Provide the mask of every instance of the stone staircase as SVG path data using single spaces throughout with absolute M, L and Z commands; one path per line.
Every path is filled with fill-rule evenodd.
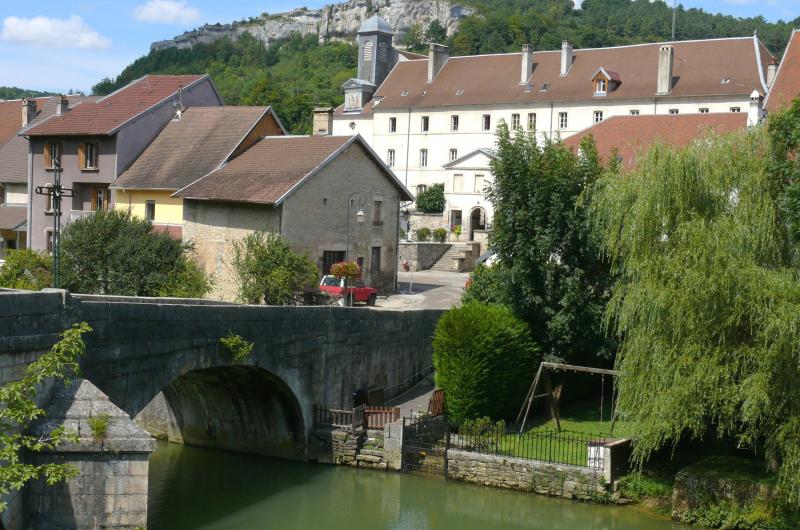
M 437 260 L 429 270 L 455 272 L 466 272 L 471 271 L 474 267 L 474 263 L 478 256 L 479 250 L 479 245 L 475 244 L 457 242 L 452 244 L 448 250 Z

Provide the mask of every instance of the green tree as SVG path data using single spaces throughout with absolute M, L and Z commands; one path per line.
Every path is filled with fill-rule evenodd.
M 64 287 L 72 292 L 138 296 L 169 296 L 202 297 L 210 290 L 210 282 L 191 257 L 191 245 L 172 239 L 167 233 L 154 231 L 150 223 L 118 210 L 113 210 L 106 212 L 100 211 L 70 224 L 64 230 L 62 236 L 62 274 Z
M 500 263 L 496 263 L 491 266 L 480 264 L 472 271 L 466 285 L 462 303 L 466 304 L 472 302 L 500 305 L 509 305 L 511 298 L 509 288 L 511 284 L 508 270 Z
M 0 459 L 4 463 L 0 468 L 0 512 L 6 508 L 6 503 L 2 499 L 8 493 L 19 490 L 30 481 L 43 476 L 50 486 L 77 475 L 77 470 L 71 465 L 54 463 L 37 465 L 24 462 L 25 452 L 38 452 L 55 449 L 63 442 L 78 440 L 76 434 L 59 427 L 44 436 L 25 434 L 32 421 L 43 416 L 44 412 L 35 402 L 36 395 L 46 381 L 57 380 L 66 385 L 78 372 L 78 358 L 83 354 L 85 346 L 81 335 L 92 330 L 86 323 L 80 323 L 63 332 L 62 337 L 52 348 L 26 367 L 22 378 L 0 387 Z
M 602 322 L 603 310 L 608 299 L 610 282 L 609 267 L 600 259 L 598 246 L 588 227 L 587 208 L 580 197 L 602 172 L 593 140 L 583 142 L 581 156 L 577 156 L 561 144 L 549 141 L 540 146 L 532 134 L 511 133 L 505 123 L 498 126 L 497 148 L 491 164 L 494 180 L 488 194 L 495 210 L 491 244 L 500 260 L 504 279 L 508 284 L 509 303 L 518 315 L 530 325 L 535 339 L 547 356 L 596 365 L 599 359 L 610 359 L 615 347 L 606 336 Z
M 792 260 L 795 265 L 800 264 L 800 203 L 800 99 L 795 99 L 790 109 L 780 113 L 769 115 L 769 136 L 774 155 L 772 163 L 771 171 L 780 177 L 782 188 L 778 201 L 781 217 L 786 224 L 789 238 L 791 238 Z
M 798 350 L 800 342 L 800 280 L 790 258 L 795 250 L 778 202 L 785 185 L 780 174 L 772 170 L 774 155 L 764 132 L 758 129 L 722 137 L 709 136 L 680 151 L 657 145 L 641 156 L 635 169 L 623 174 L 611 173 L 599 180 L 593 202 L 596 226 L 618 278 L 607 311 L 608 323 L 622 340 L 615 364 L 625 375 L 619 379 L 619 410 L 637 429 L 634 456 L 639 463 L 664 445 L 711 436 L 735 440 L 739 447 L 760 452 L 780 471 L 781 482 L 794 502 L 800 501 L 800 404 Z
M 426 190 L 418 194 L 416 201 L 417 209 L 424 213 L 440 213 L 444 211 L 445 200 L 444 195 L 444 184 L 433 184 Z
M 294 253 L 290 248 L 278 235 L 264 232 L 255 232 L 240 240 L 234 242 L 232 263 L 239 285 L 239 300 L 251 304 L 263 303 L 271 305 L 284 305 L 297 302 L 304 289 L 314 286 L 318 275 L 318 268 L 306 256 Z
M 469 303 L 448 311 L 440 318 L 434 334 L 433 349 L 433 361 L 436 373 L 436 384 L 445 391 L 448 416 L 454 424 L 460 424 L 466 420 L 487 416 L 497 419 L 511 417 L 522 402 L 539 361 L 538 349 L 530 337 L 530 333 L 525 323 L 515 317 L 508 307 Z
M 0 268 L 0 287 L 29 290 L 38 290 L 52 286 L 51 266 L 52 262 L 51 258 L 42 253 L 27 249 L 12 250 L 7 253 L 4 264 Z
M 425 36 L 428 42 L 440 43 L 445 43 L 447 38 L 446 30 L 437 19 L 433 19 L 435 20 L 431 21 L 425 33 Z

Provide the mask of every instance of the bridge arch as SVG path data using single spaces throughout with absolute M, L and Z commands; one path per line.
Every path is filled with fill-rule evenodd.
M 181 375 L 164 388 L 160 414 L 166 422 L 166 429 L 170 441 L 287 458 L 304 458 L 306 430 L 301 406 L 296 395 L 280 377 L 260 367 L 247 365 L 235 365 L 195 369 Z

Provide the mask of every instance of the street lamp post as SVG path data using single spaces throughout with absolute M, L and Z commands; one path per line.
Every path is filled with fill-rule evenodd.
M 349 236 L 349 228 L 351 221 L 351 208 L 354 197 L 360 192 L 352 192 L 347 199 L 347 213 L 345 225 L 346 226 L 345 257 L 345 261 L 350 261 L 349 256 L 350 245 Z M 358 196 L 355 201 L 355 205 L 357 209 L 356 216 L 357 225 L 359 226 L 363 224 L 365 219 L 365 213 L 363 208 L 367 199 Z M 348 306 L 353 306 L 353 298 L 352 293 L 347 293 L 348 279 L 345 277 L 345 299 Z
M 62 197 L 76 197 L 76 191 L 68 188 L 62 188 L 61 181 L 61 171 L 60 160 L 57 159 L 53 161 L 53 183 L 48 186 L 39 186 L 35 188 L 35 193 L 39 195 L 47 195 L 52 197 L 53 223 L 52 248 L 53 260 L 53 284 L 54 288 L 60 288 L 60 243 L 61 221 L 61 201 Z

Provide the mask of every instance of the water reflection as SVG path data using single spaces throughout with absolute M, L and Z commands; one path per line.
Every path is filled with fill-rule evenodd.
M 308 464 L 178 445 L 161 443 L 150 460 L 150 530 L 222 529 L 331 530 L 467 530 L 514 529 L 625 530 L 661 530 L 686 528 L 629 508 L 592 505 L 528 494 L 480 487 L 453 482 L 377 471 Z

